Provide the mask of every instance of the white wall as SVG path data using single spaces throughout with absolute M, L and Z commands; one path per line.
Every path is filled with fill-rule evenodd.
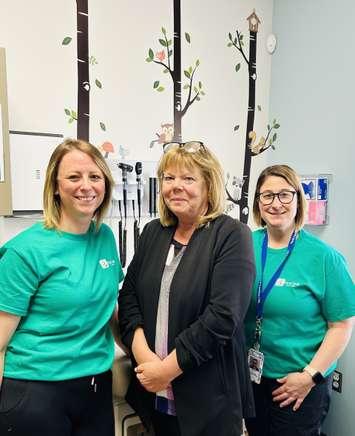
M 355 3 L 350 0 L 340 0 L 336 3 L 331 0 L 275 0 L 274 7 L 273 29 L 278 39 L 278 47 L 273 57 L 270 111 L 280 118 L 280 144 L 274 153 L 268 155 L 269 163 L 288 163 L 301 174 L 328 173 L 333 174 L 333 180 L 330 186 L 329 217 L 329 225 L 312 231 L 342 252 L 346 257 L 353 275 L 355 274 L 355 233 L 353 229 L 355 210 L 353 180 L 355 157 L 354 139 L 355 135 L 355 83 L 351 76 L 355 66 L 355 33 L 353 25 L 355 14 Z M 325 426 L 325 431 L 328 436 L 346 436 L 355 434 L 355 420 L 353 402 L 353 393 L 355 389 L 353 370 L 355 363 L 355 340 L 354 337 L 346 352 L 339 362 L 339 368 L 343 373 L 343 394 L 334 393 L 330 413 Z

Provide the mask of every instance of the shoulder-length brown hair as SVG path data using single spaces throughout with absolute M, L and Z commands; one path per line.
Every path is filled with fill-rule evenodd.
M 213 220 L 223 213 L 225 209 L 225 201 L 223 175 L 222 167 L 216 157 L 206 146 L 202 146 L 197 152 L 190 152 L 186 151 L 181 147 L 174 148 L 164 153 L 159 162 L 157 174 L 158 173 L 160 191 L 159 198 L 159 212 L 161 224 L 165 226 L 177 225 L 177 217 L 170 211 L 165 202 L 162 195 L 162 184 L 164 173 L 168 168 L 175 168 L 198 169 L 201 173 L 206 184 L 208 196 L 208 206 L 207 213 L 199 218 L 198 225 L 202 226 Z
M 269 176 L 274 176 L 283 178 L 285 181 L 295 189 L 297 197 L 297 210 L 295 218 L 295 226 L 297 231 L 303 227 L 307 208 L 307 204 L 301 183 L 297 174 L 292 168 L 287 165 L 274 165 L 266 168 L 261 172 L 257 181 L 254 197 L 253 206 L 253 215 L 256 226 L 263 227 L 267 225 L 262 218 L 260 213 L 258 196 L 260 192 L 260 188 Z
M 114 183 L 111 173 L 100 151 L 93 145 L 83 140 L 66 139 L 63 143 L 59 144 L 51 155 L 47 168 L 43 196 L 44 222 L 45 228 L 51 228 L 58 229 L 61 215 L 61 206 L 60 197 L 56 194 L 58 187 L 57 179 L 58 175 L 58 169 L 61 161 L 65 155 L 71 151 L 76 150 L 80 151 L 91 157 L 91 158 L 102 172 L 104 176 L 105 184 L 105 191 L 104 198 L 101 204 L 95 212 L 94 217 L 96 224 L 96 229 L 99 229 L 105 214 L 110 204 L 111 196 Z

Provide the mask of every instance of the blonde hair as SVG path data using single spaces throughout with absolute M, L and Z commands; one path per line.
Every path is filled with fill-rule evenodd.
M 261 173 L 257 181 L 253 204 L 253 215 L 255 224 L 262 227 L 266 226 L 266 222 L 262 219 L 259 207 L 259 203 L 258 196 L 260 192 L 260 189 L 268 177 L 272 176 L 281 177 L 290 185 L 295 189 L 297 197 L 297 210 L 295 218 L 295 227 L 297 231 L 303 227 L 307 208 L 307 203 L 301 183 L 297 174 L 292 168 L 287 165 L 275 165 L 265 168 Z
M 169 168 L 185 168 L 189 170 L 197 168 L 201 173 L 206 185 L 208 196 L 208 209 L 204 216 L 199 217 L 198 226 L 204 225 L 221 215 L 225 209 L 225 200 L 224 191 L 223 172 L 220 164 L 215 155 L 203 145 L 199 150 L 194 152 L 188 152 L 182 147 L 173 148 L 163 154 L 159 162 L 157 174 L 158 173 L 160 191 L 159 198 L 159 211 L 160 221 L 163 226 L 177 225 L 177 217 L 170 210 L 167 206 L 162 195 L 162 185 L 164 172 Z
M 64 156 L 68 153 L 75 150 L 81 151 L 89 156 L 103 173 L 105 182 L 105 192 L 103 201 L 95 212 L 94 217 L 97 231 L 103 220 L 105 214 L 110 204 L 111 196 L 114 183 L 111 173 L 100 151 L 93 145 L 83 140 L 77 140 L 69 138 L 57 146 L 51 156 L 47 167 L 43 195 L 44 223 L 46 228 L 50 228 L 58 229 L 61 216 L 61 206 L 60 197 L 56 194 L 58 187 L 57 179 L 59 166 Z

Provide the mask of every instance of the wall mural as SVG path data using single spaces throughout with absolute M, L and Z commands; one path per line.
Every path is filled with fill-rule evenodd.
M 245 148 L 244 157 L 243 174 L 242 178 L 234 176 L 231 182 L 231 176 L 227 174 L 226 190 L 227 198 L 230 202 L 229 211 L 239 205 L 239 218 L 241 222 L 247 223 L 249 216 L 249 208 L 248 204 L 249 194 L 249 187 L 252 157 L 259 155 L 269 148 L 275 149 L 274 144 L 277 138 L 277 134 L 275 131 L 280 127 L 275 118 L 271 124 L 267 125 L 267 133 L 258 140 L 256 132 L 254 130 L 255 112 L 257 72 L 256 65 L 257 39 L 258 27 L 261 22 L 255 11 L 246 18 L 249 23 L 249 57 L 246 56 L 245 49 L 244 35 L 237 29 L 234 37 L 230 32 L 228 35 L 228 47 L 232 47 L 237 50 L 242 57 L 242 61 L 246 64 L 249 80 L 247 122 L 245 134 Z M 240 71 L 241 67 L 240 62 L 235 65 L 236 74 Z M 238 123 L 234 128 L 234 131 L 238 131 L 240 127 Z M 261 111 L 261 107 L 258 104 L 258 110 Z M 232 188 L 228 185 L 232 184 Z
M 259 137 L 254 128 L 255 110 L 262 111 L 261 106 L 256 104 L 257 61 L 256 63 L 258 29 L 261 22 L 254 10 L 247 18 L 249 26 L 248 58 L 246 51 L 246 43 L 243 33 L 237 29 L 234 36 L 229 32 L 227 46 L 235 49 L 241 60 L 234 66 L 236 74 L 247 70 L 248 78 L 248 92 L 247 121 L 245 131 L 245 144 L 243 173 L 240 177 L 227 173 L 225 189 L 229 204 L 226 212 L 231 212 L 234 208 L 239 207 L 239 220 L 247 224 L 249 216 L 249 186 L 252 158 L 262 153 L 270 148 L 274 150 L 277 137 L 276 131 L 280 126 L 276 119 L 267 125 L 265 135 Z M 159 49 L 149 48 L 146 62 L 158 65 L 162 68 L 162 73 L 170 77 L 173 87 L 173 123 L 161 122 L 160 132 L 156 132 L 156 139 L 150 140 L 150 148 L 172 141 L 182 141 L 182 119 L 194 102 L 199 101 L 205 94 L 202 81 L 197 79 L 197 71 L 200 65 L 200 60 L 196 59 L 194 63 L 182 69 L 181 54 L 181 0 L 173 0 L 173 20 L 174 24 L 173 37 L 169 35 L 165 27 L 161 27 L 161 34 L 158 39 Z M 77 110 L 65 108 L 65 113 L 68 118 L 68 123 L 77 122 L 77 136 L 82 139 L 89 140 L 90 124 L 90 97 L 91 87 L 89 67 L 93 67 L 98 64 L 95 56 L 89 56 L 88 0 L 76 0 L 77 8 L 77 54 L 78 88 Z M 120 150 L 115 151 L 114 145 L 110 141 L 106 141 L 99 147 L 105 158 L 116 153 L 123 159 L 128 155 L 128 150 L 120 146 Z M 153 81 L 153 89 L 160 93 L 165 91 L 166 87 L 163 79 Z M 191 33 L 185 32 L 184 39 L 187 44 L 191 44 Z M 63 39 L 62 46 L 71 44 L 72 38 L 68 36 Z M 102 82 L 96 78 L 94 83 L 98 89 L 102 89 Z M 100 128 L 106 132 L 106 125 L 100 120 Z M 186 94 L 186 100 L 182 102 L 182 89 Z M 239 131 L 240 125 L 236 124 L 234 128 L 235 133 Z M 185 81 L 182 85 L 182 70 Z M 247 67 L 242 69 L 242 63 Z
M 164 74 L 169 74 L 173 84 L 173 114 L 174 124 L 164 123 L 161 126 L 162 129 L 160 133 L 156 133 L 158 140 L 151 141 L 150 148 L 156 143 L 161 144 L 171 141 L 182 142 L 182 134 L 181 125 L 182 119 L 192 104 L 196 101 L 200 101 L 201 97 L 205 95 L 202 82 L 196 80 L 195 75 L 201 61 L 197 59 L 194 64 L 187 67 L 184 71 L 184 75 L 187 80 L 183 87 L 187 93 L 186 102 L 182 105 L 182 98 L 181 63 L 181 0 L 173 0 L 174 24 L 173 41 L 168 34 L 164 27 L 161 28 L 162 35 L 158 40 L 161 50 L 154 53 L 153 49 L 149 47 L 147 61 L 162 66 Z M 165 88 L 159 79 L 154 81 L 153 88 L 158 92 L 163 92 Z M 185 39 L 188 44 L 191 44 L 191 35 L 185 31 Z

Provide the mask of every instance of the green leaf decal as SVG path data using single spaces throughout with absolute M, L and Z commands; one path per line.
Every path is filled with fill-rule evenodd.
M 162 86 L 161 86 L 157 88 L 157 91 L 160 92 L 164 91 L 165 88 Z
M 189 84 L 185 84 L 183 87 L 184 90 L 185 88 L 185 90 L 189 88 L 190 87 Z
M 168 69 L 164 69 L 163 72 L 164 74 L 168 73 Z
M 190 43 L 191 43 L 191 39 L 189 33 L 185 32 L 185 37 L 187 42 Z
M 267 128 L 268 132 L 270 129 L 270 125 L 268 123 Z
M 70 110 L 68 109 L 64 109 L 66 115 L 70 116 Z
M 198 58 L 196 61 L 196 66 L 197 68 L 200 64 L 200 62 Z
M 152 49 L 150 48 L 148 53 L 148 57 L 152 60 L 154 59 L 154 53 Z
M 273 145 L 271 145 L 271 147 L 274 151 L 275 150 L 275 146 Z
M 159 39 L 160 44 L 165 47 L 167 46 L 167 44 L 165 40 L 163 39 Z
M 240 68 L 241 64 L 239 62 L 235 67 L 235 71 L 238 72 Z
M 227 45 L 227 47 L 231 47 L 233 45 L 230 41 Z
M 261 107 L 262 106 L 258 105 L 257 106 L 258 111 L 261 111 Z
M 65 37 L 62 42 L 62 45 L 66 45 L 70 44 L 70 43 L 72 40 L 72 38 L 70 37 Z
M 228 33 L 228 36 L 231 41 L 233 40 L 232 35 L 231 33 Z
M 153 87 L 154 89 L 158 88 L 160 82 L 159 81 L 155 81 L 153 85 Z
M 275 142 L 277 138 L 277 133 L 274 133 L 272 140 L 273 138 L 273 142 Z
M 185 70 L 184 69 L 184 73 L 186 77 L 190 79 L 191 75 L 190 75 L 189 71 Z
M 104 123 L 102 122 L 100 122 L 100 128 L 104 131 L 106 131 L 106 127 Z
M 172 43 L 172 40 L 170 40 L 172 39 L 168 40 L 168 45 L 169 47 Z
M 202 83 L 203 82 L 199 81 L 198 85 L 201 90 L 202 87 Z
M 152 59 L 148 57 L 149 58 L 146 58 L 147 63 L 148 62 L 152 62 L 154 60 Z
M 96 78 L 95 83 L 98 88 L 102 89 L 102 83 L 97 79 Z
M 273 127 L 276 129 L 278 129 L 280 126 L 280 124 L 275 124 Z
M 203 97 L 205 94 L 206 93 L 202 90 L 201 89 L 200 93 Z
M 236 125 L 234 128 L 234 131 L 237 131 L 239 129 L 240 125 Z
M 166 35 L 166 30 L 163 26 L 162 29 L 161 29 L 163 34 Z
M 70 118 L 68 121 L 69 125 L 70 124 L 74 121 L 74 118 Z

